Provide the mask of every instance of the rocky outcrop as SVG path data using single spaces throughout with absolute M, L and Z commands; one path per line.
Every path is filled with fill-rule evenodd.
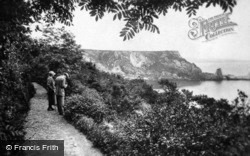
M 218 80 L 223 80 L 223 76 L 221 68 L 219 68 L 215 71 L 217 72 L 215 73 Z
M 88 61 L 95 63 L 97 68 L 104 71 L 118 74 L 131 79 L 140 77 L 141 78 L 153 80 L 162 78 L 175 79 L 198 80 L 203 79 L 204 76 L 200 68 L 194 64 L 189 62 L 180 56 L 179 52 L 175 51 L 121 51 L 99 50 L 84 50 L 83 55 L 83 60 Z
M 214 81 L 229 80 L 250 80 L 250 76 L 237 76 L 230 74 L 223 75 L 222 69 L 220 68 L 218 68 L 215 73 L 216 74 L 210 73 L 204 73 L 202 74 L 203 76 L 202 80 L 210 80 Z

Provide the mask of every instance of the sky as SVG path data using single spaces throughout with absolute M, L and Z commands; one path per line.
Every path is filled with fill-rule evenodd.
M 142 31 L 131 40 L 123 41 L 123 38 L 119 37 L 119 33 L 124 26 L 124 22 L 119 20 L 113 21 L 113 15 L 106 14 L 103 19 L 96 22 L 94 17 L 91 17 L 88 12 L 78 10 L 74 12 L 73 26 L 66 28 L 69 30 L 75 35 L 77 43 L 81 45 L 83 49 L 114 50 L 124 50 L 145 51 L 172 50 L 180 52 L 181 56 L 191 61 L 204 60 L 250 60 L 250 17 L 250 5 L 248 0 L 238 0 L 238 4 L 234 9 L 233 13 L 230 17 L 231 21 L 238 24 L 235 28 L 235 33 L 219 37 L 211 41 L 204 41 L 204 39 L 191 40 L 188 36 L 188 31 L 191 29 L 188 24 L 190 19 L 186 14 L 186 11 L 182 12 L 175 12 L 174 10 L 170 10 L 166 16 L 161 16 L 159 19 L 155 20 L 155 24 L 160 28 L 160 34 Z M 208 8 L 202 7 L 197 11 L 197 15 L 191 18 L 198 17 L 202 17 L 206 19 L 224 13 L 220 7 L 212 7 Z

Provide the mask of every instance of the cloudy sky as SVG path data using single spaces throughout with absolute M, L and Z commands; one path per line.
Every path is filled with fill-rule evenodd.
M 73 24 L 75 25 L 68 28 L 76 36 L 76 40 L 78 44 L 82 45 L 82 48 L 87 49 L 116 50 L 145 50 L 149 51 L 154 50 L 175 50 L 180 52 L 183 57 L 191 61 L 202 60 L 219 60 L 223 59 L 230 60 L 250 60 L 250 6 L 249 2 L 245 0 L 238 0 L 238 5 L 234 8 L 234 12 L 230 17 L 231 21 L 239 24 L 235 28 L 236 33 L 223 36 L 211 41 L 204 42 L 205 39 L 191 40 L 188 36 L 188 32 L 190 28 L 188 24 L 189 19 L 185 12 L 176 12 L 173 10 L 169 10 L 169 13 L 165 16 L 160 17 L 159 19 L 155 21 L 156 25 L 160 28 L 160 34 L 156 34 L 144 31 L 141 32 L 135 36 L 132 40 L 124 41 L 119 35 L 120 30 L 124 27 L 124 21 L 113 21 L 113 15 L 106 15 L 103 19 L 96 22 L 94 17 L 90 17 L 89 12 L 76 10 Z M 196 17 L 202 17 L 206 19 L 224 13 L 219 7 L 204 8 L 198 10 Z

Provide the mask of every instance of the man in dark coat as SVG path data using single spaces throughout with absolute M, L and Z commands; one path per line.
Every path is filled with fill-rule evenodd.
M 52 71 L 50 71 L 48 75 L 47 82 L 47 86 L 48 102 L 48 109 L 46 110 L 50 111 L 54 110 L 52 106 L 53 105 L 55 105 L 55 90 L 56 92 L 55 88 L 56 90 L 55 86 L 55 82 L 53 78 L 54 75 L 55 77 L 55 73 Z

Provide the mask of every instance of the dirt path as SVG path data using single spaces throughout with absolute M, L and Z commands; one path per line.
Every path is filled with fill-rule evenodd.
M 63 117 L 59 115 L 57 111 L 47 111 L 48 104 L 46 90 L 41 86 L 35 83 L 34 82 L 34 86 L 36 90 L 36 94 L 31 100 L 31 108 L 28 114 L 27 121 L 25 127 L 27 133 L 24 139 L 35 140 L 64 140 L 64 150 L 65 156 L 101 156 L 102 154 L 98 150 L 93 148 L 91 142 L 82 134 L 66 121 Z

